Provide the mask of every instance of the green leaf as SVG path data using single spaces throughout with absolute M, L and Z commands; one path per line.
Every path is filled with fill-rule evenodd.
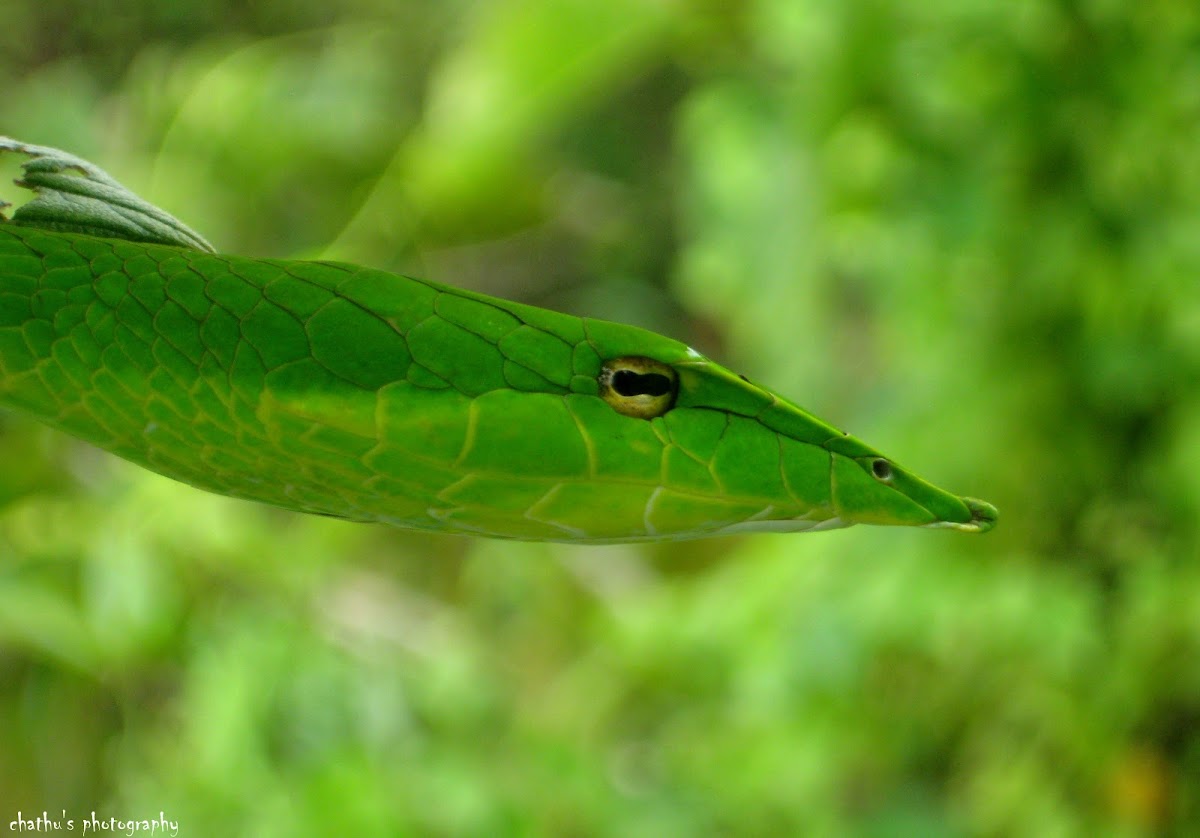
M 16 210 L 11 220 L 0 218 L 15 225 L 183 247 L 211 252 L 215 249 L 201 236 L 170 214 L 135 195 L 102 170 L 88 162 L 58 149 L 27 144 L 5 137 L 0 137 L 0 152 L 9 151 L 28 155 L 31 159 L 22 165 L 25 176 L 15 184 L 35 192 L 35 198 Z

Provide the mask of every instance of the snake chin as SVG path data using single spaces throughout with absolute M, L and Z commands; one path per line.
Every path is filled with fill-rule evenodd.
M 713 532 L 712 535 L 727 535 L 753 533 L 777 533 L 810 532 L 837 529 L 851 525 L 839 517 L 820 520 L 808 520 L 801 518 L 774 520 L 748 520 L 730 524 Z

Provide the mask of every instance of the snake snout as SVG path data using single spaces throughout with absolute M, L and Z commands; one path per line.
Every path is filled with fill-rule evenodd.
M 986 532 L 994 527 L 998 518 L 998 511 L 993 505 L 978 499 L 964 496 L 963 501 L 971 514 L 971 522 L 974 526 L 974 532 Z

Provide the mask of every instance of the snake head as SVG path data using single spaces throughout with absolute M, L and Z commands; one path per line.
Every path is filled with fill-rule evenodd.
M 603 362 L 598 378 L 601 397 L 623 418 L 610 427 L 627 428 L 631 435 L 649 421 L 657 442 L 648 446 L 662 463 L 655 504 L 645 517 L 648 522 L 667 517 L 658 513 L 669 506 L 674 513 L 656 529 L 687 533 L 684 537 L 741 532 L 779 532 L 831 529 L 858 523 L 946 528 L 979 533 L 992 528 L 998 515 L 990 504 L 944 491 L 908 471 L 867 444 L 821 420 L 775 392 L 734 373 L 683 344 L 631 327 L 586 319 L 588 341 Z

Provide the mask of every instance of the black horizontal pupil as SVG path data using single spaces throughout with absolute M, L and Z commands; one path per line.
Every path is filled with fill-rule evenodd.
M 661 396 L 668 394 L 671 388 L 671 381 L 667 376 L 656 373 L 639 373 L 629 370 L 618 370 L 613 373 L 612 380 L 612 387 L 620 396 L 630 397 L 642 395 Z

